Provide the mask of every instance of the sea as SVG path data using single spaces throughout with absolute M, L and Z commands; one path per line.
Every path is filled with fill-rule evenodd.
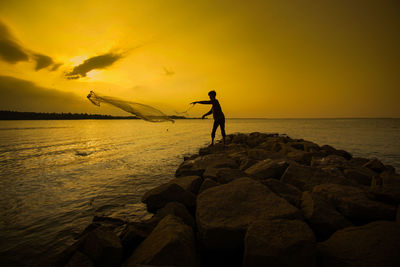
M 58 253 L 74 242 L 74 238 L 92 221 L 94 215 L 112 216 L 132 220 L 146 219 L 150 217 L 141 201 L 142 195 L 148 190 L 173 178 L 176 169 L 184 157 L 198 152 L 199 148 L 209 144 L 213 120 L 183 119 L 174 122 L 155 123 L 139 120 L 60 120 L 26 121 L 0 121 L 0 266 L 31 266 Z M 356 156 L 379 159 L 385 164 L 390 164 L 400 171 L 400 119 L 227 119 L 226 126 L 227 133 L 243 133 L 258 132 L 286 134 L 293 138 L 301 138 L 312 141 L 320 145 L 328 144 L 338 149 L 343 149 Z M 218 129 L 217 139 L 221 137 Z

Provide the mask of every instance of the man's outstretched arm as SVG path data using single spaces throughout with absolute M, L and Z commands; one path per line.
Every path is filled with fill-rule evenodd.
M 190 103 L 192 104 L 212 104 L 212 102 L 210 101 L 196 101 L 194 102 Z
M 210 109 L 210 111 L 203 115 L 202 118 L 203 119 L 207 116 L 211 114 L 212 114 L 212 109 Z

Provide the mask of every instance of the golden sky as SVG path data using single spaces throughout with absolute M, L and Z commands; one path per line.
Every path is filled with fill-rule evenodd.
M 206 100 L 208 91 L 215 89 L 226 117 L 264 117 L 269 118 L 328 117 L 400 117 L 400 5 L 398 1 L 352 0 L 324 1 L 293 0 L 289 1 L 173 1 L 135 1 L 131 0 L 95 1 L 18 0 L 14 1 L 0 1 L 0 110 L 84 112 L 107 114 L 125 114 L 111 107 L 96 107 L 85 99 L 90 90 L 107 95 L 156 106 L 168 114 L 185 110 L 191 101 Z M 189 115 L 198 116 L 208 111 L 209 107 L 196 106 Z

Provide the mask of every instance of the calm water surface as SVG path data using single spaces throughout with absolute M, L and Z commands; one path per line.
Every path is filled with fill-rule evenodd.
M 145 211 L 145 206 L 140 203 L 140 199 L 144 192 L 172 178 L 176 168 L 183 161 L 183 156 L 195 153 L 209 142 L 209 135 L 212 125 L 212 120 L 178 120 L 175 124 L 167 123 L 153 123 L 137 120 L 80 120 L 76 121 L 0 121 L 0 266 L 28 266 L 42 258 L 58 252 L 73 242 L 73 238 L 89 223 L 95 214 L 115 216 L 135 220 L 149 216 Z M 380 158 L 385 164 L 391 164 L 400 170 L 400 119 L 227 119 L 227 133 L 256 131 L 285 133 L 294 138 L 302 138 L 313 141 L 320 145 L 329 144 L 338 149 L 344 149 L 356 156 Z

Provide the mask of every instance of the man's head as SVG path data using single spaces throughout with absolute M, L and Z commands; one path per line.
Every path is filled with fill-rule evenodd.
M 210 98 L 211 99 L 215 99 L 216 97 L 216 92 L 213 90 L 208 93 L 208 94 Z

